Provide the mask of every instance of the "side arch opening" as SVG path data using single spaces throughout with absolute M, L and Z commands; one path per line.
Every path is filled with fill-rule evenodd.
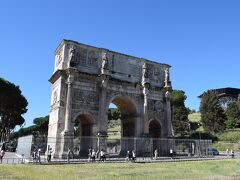
M 74 129 L 74 148 L 73 150 L 75 155 L 80 157 L 81 156 L 87 156 L 89 150 L 92 146 L 93 141 L 92 137 L 93 133 L 93 121 L 92 117 L 88 114 L 79 114 L 75 120 Z

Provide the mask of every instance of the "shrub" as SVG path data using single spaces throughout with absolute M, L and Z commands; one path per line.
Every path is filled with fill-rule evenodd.
M 189 137 L 191 139 L 201 139 L 199 138 L 204 139 L 208 139 L 213 141 L 217 141 L 218 139 L 218 138 L 210 133 L 204 132 L 196 132 L 192 133 Z
M 220 142 L 221 141 L 226 141 L 235 143 L 240 142 L 240 131 L 227 131 L 225 132 L 224 132 L 220 134 L 217 135 L 217 136 Z

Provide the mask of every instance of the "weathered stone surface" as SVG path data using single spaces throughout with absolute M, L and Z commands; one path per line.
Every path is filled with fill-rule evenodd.
M 122 128 L 122 136 L 133 137 L 140 137 L 147 134 L 156 134 L 162 137 L 167 137 L 172 136 L 171 115 L 171 111 L 169 97 L 171 94 L 171 83 L 169 75 L 169 65 L 155 62 L 144 59 L 131 56 L 105 49 L 82 44 L 68 40 L 63 40 L 56 50 L 55 67 L 54 72 L 50 80 L 52 84 L 52 93 L 48 139 L 48 144 L 54 151 L 56 157 L 65 157 L 67 148 L 72 146 L 75 121 L 79 121 L 82 128 L 82 136 L 95 136 L 101 134 L 106 134 L 107 128 L 107 111 L 110 103 L 117 105 L 121 112 Z M 159 133 L 153 133 L 149 132 L 156 126 Z M 149 124 L 154 120 L 154 125 L 149 129 Z

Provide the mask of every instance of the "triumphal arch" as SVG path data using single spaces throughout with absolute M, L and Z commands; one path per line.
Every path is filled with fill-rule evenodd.
M 95 47 L 68 40 L 63 40 L 57 48 L 55 52 L 55 64 L 54 71 L 50 79 L 52 86 L 52 92 L 49 124 L 48 139 L 48 146 L 54 150 L 54 157 L 65 157 L 68 149 L 73 147 L 74 125 L 78 121 L 80 125 L 80 136 L 83 137 L 107 137 L 107 123 L 108 119 L 107 112 L 110 103 L 114 103 L 119 109 L 121 113 L 121 137 L 135 137 L 167 138 L 173 136 L 171 117 L 170 94 L 171 96 L 171 83 L 169 73 L 169 65 L 156 62 L 112 51 L 108 49 Z M 81 149 L 83 151 L 94 145 L 94 141 L 86 140 Z M 105 146 L 98 140 L 98 145 Z

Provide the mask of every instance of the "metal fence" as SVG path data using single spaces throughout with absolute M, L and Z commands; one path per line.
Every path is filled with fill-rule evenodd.
M 92 137 L 85 136 L 72 140 L 69 140 L 68 145 L 73 151 L 74 157 L 78 158 L 83 157 L 88 157 L 89 151 L 90 148 L 95 150 L 95 152 L 99 152 L 102 148 L 109 157 L 126 157 L 127 151 L 134 151 L 138 157 L 154 157 L 154 151 L 157 151 L 158 156 L 162 157 L 166 157 L 171 156 L 171 152 L 172 150 L 172 155 L 177 156 L 208 156 L 208 151 L 207 149 L 211 146 L 212 142 L 211 140 L 206 140 L 200 139 L 202 140 L 186 139 L 169 139 L 153 138 L 123 137 L 119 138 L 121 139 L 111 140 L 106 137 L 102 137 L 90 136 Z M 51 147 L 52 142 L 57 147 L 55 151 L 59 150 L 58 148 L 62 147 L 62 140 L 57 140 L 53 138 L 48 138 L 48 143 Z
M 135 151 L 137 157 L 148 158 L 153 158 L 157 150 L 157 157 L 168 157 L 172 156 L 179 157 L 202 157 L 209 156 L 208 152 L 208 148 L 212 146 L 212 141 L 208 140 L 182 139 L 173 139 L 151 138 L 145 137 L 141 138 L 137 137 L 122 137 L 119 139 L 112 140 L 107 137 L 87 136 L 83 136 L 81 137 L 67 140 L 64 144 L 61 138 L 54 138 L 48 137 L 48 139 L 44 138 L 25 138 L 25 141 L 18 142 L 18 147 L 27 147 L 31 146 L 31 150 L 27 152 L 27 154 L 22 153 L 18 154 L 32 161 L 31 156 L 33 150 L 37 148 L 41 149 L 41 155 L 46 159 L 47 152 L 50 147 L 53 147 L 53 158 L 57 159 L 61 159 L 59 153 L 64 146 L 66 152 L 69 147 L 72 151 L 73 159 L 87 159 L 89 154 L 89 148 L 94 149 L 96 153 L 102 149 L 104 150 L 108 159 L 121 158 L 125 158 L 127 155 L 127 151 Z M 18 161 L 19 163 L 23 162 L 21 158 L 12 161 Z M 47 144 L 49 145 L 47 148 Z M 172 154 L 170 153 L 172 150 Z

